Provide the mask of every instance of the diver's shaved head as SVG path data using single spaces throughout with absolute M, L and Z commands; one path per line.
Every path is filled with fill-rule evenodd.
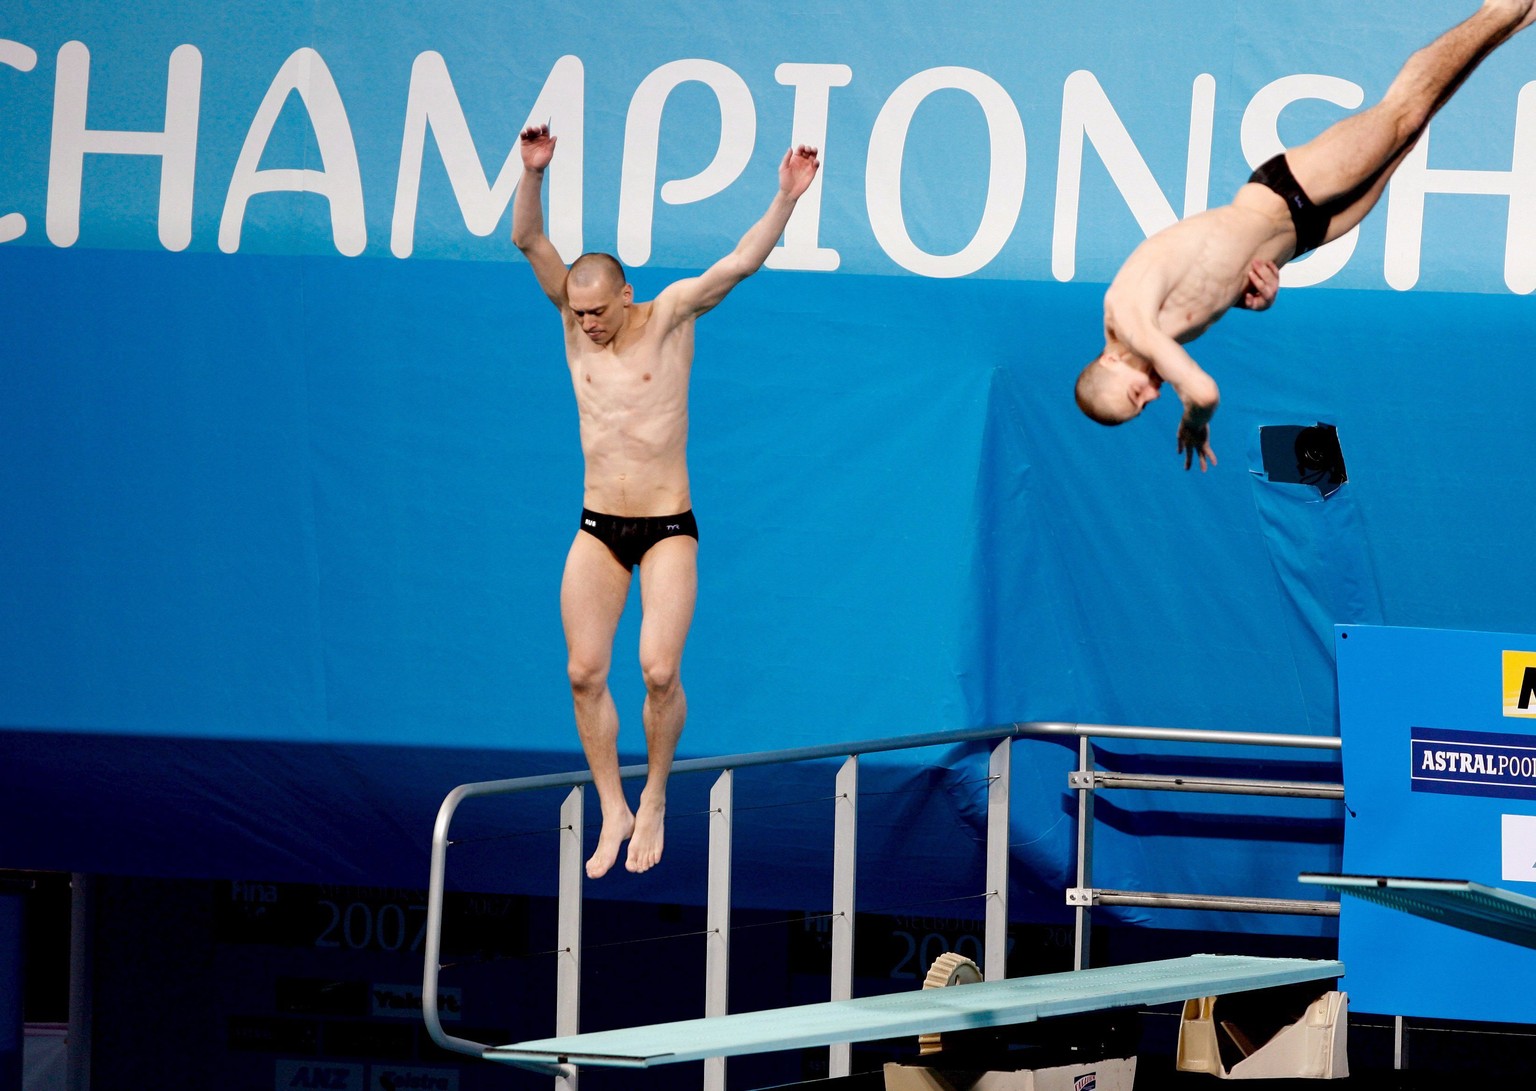
M 1098 423 L 1110 426 L 1122 424 L 1126 417 L 1117 414 L 1111 410 L 1112 391 L 1108 370 L 1100 366 L 1100 359 L 1096 358 L 1081 371 L 1075 386 L 1075 395 L 1077 404 L 1084 414 Z
M 580 287 L 607 287 L 616 292 L 623 288 L 627 282 L 623 266 L 615 257 L 606 253 L 592 252 L 581 255 L 570 267 L 567 276 L 567 284 Z

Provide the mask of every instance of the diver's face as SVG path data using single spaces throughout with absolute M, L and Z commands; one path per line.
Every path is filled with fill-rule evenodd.
M 1160 396 L 1161 381 L 1137 369 L 1127 368 L 1130 374 L 1126 380 L 1126 397 L 1131 407 L 1130 418 L 1139 415 L 1145 407 Z
M 606 345 L 612 342 L 623 326 L 631 299 L 631 288 L 626 284 L 617 289 L 607 280 L 595 284 L 567 285 L 567 302 L 584 333 L 597 345 Z
M 1160 378 L 1117 359 L 1105 358 L 1099 364 L 1108 370 L 1102 381 L 1098 408 L 1106 417 L 1123 422 L 1140 415 L 1147 405 L 1159 398 L 1162 382 Z

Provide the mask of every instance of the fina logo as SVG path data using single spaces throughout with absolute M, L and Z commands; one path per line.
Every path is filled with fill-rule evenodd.
M 1503 655 L 1503 715 L 1508 717 L 1536 718 L 1536 652 L 1504 650 Z

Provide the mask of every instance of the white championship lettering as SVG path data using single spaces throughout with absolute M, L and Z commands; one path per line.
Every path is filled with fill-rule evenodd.
M 85 155 L 89 154 L 152 157 L 161 160 L 160 196 L 157 219 L 160 242 L 169 251 L 185 250 L 191 239 L 202 69 L 202 55 L 191 45 L 179 45 L 170 55 L 162 130 L 90 130 L 86 126 L 90 76 L 90 53 L 83 43 L 71 40 L 58 49 L 46 216 L 46 234 L 57 247 L 70 247 L 78 240 Z
M 644 265 L 650 258 L 662 115 L 667 99 L 676 88 L 686 82 L 701 82 L 714 93 L 721 111 L 717 147 L 710 164 L 691 177 L 666 181 L 659 189 L 661 200 L 672 205 L 699 202 L 722 191 L 743 172 L 755 147 L 757 120 L 752 93 L 740 75 L 722 63 L 701 59 L 671 61 L 649 74 L 635 91 L 626 120 L 623 166 L 621 170 L 618 257 L 629 265 Z
M 414 247 L 416 219 L 426 137 L 430 130 L 467 229 L 476 236 L 489 236 L 505 215 L 523 173 L 516 130 L 511 135 L 512 145 L 493 183 L 488 179 L 443 56 L 430 50 L 419 55 L 412 66 L 391 233 L 391 251 L 399 258 L 409 257 Z M 584 150 L 584 70 L 578 57 L 563 56 L 556 62 L 524 122 L 525 126 L 548 123 L 558 138 L 559 153 L 549 166 L 549 238 L 565 261 L 572 261 L 582 251 L 582 189 Z
M 848 65 L 782 63 L 774 70 L 777 82 L 795 88 L 791 144 L 806 144 L 819 149 L 825 162 L 829 154 L 827 143 L 830 89 L 849 84 L 853 71 Z M 835 270 L 841 262 L 838 250 L 818 246 L 822 191 L 826 173 L 820 170 L 811 185 L 800 199 L 784 230 L 782 242 L 771 251 L 765 263 L 769 268 L 828 271 Z
M 1068 281 L 1075 275 L 1079 198 L 1084 142 L 1091 143 L 1143 232 L 1148 236 L 1173 224 L 1178 218 L 1095 75 L 1082 69 L 1069 75 L 1064 86 L 1057 175 L 1052 271 L 1057 280 Z M 1213 76 L 1202 74 L 1193 82 L 1188 165 L 1186 170 L 1184 216 L 1206 209 L 1216 86 Z
M 218 245 L 226 254 L 238 251 L 248 202 L 256 194 L 286 192 L 317 194 L 326 198 L 330 207 L 333 243 L 339 253 L 350 257 L 363 253 L 367 238 L 363 190 L 356 145 L 340 91 L 323 57 L 310 47 L 296 50 L 278 70 L 253 119 L 233 172 L 219 229 Z M 286 101 L 296 93 L 310 120 L 324 169 L 258 167 Z
M 1504 260 L 1504 279 L 1511 292 L 1526 294 L 1536 291 L 1536 250 L 1526 243 L 1536 231 L 1536 81 L 1523 86 L 1517 101 L 1513 140 L 1512 167 L 1509 171 L 1437 169 L 1429 168 L 1430 134 L 1427 129 L 1394 175 L 1388 192 L 1385 273 L 1389 286 L 1406 291 L 1418 281 L 1426 202 L 1428 193 L 1498 195 L 1508 198 L 1508 214 Z
M 7 39 L 0 39 L 0 65 L 4 65 L 21 72 L 31 72 L 35 67 L 37 59 L 36 52 L 24 44 Z M 26 218 L 19 211 L 0 215 L 0 243 L 9 242 L 25 234 L 27 227 Z
M 959 277 L 978 271 L 999 254 L 1013 232 L 1022 204 L 1026 174 L 1026 142 L 1022 119 L 1007 92 L 989 76 L 967 67 L 932 68 L 909 78 L 892 93 L 877 116 L 870 138 L 866 177 L 866 210 L 877 241 L 889 257 L 906 270 L 930 277 Z M 925 99 L 941 89 L 962 90 L 982 107 L 991 147 L 985 205 L 973 236 L 959 251 L 943 255 L 930 254 L 918 247 L 907 230 L 901 196 L 902 162 L 914 114 Z
M 96 245 L 134 246 L 133 224 L 153 218 L 159 242 L 168 251 L 186 250 L 195 240 L 194 196 L 222 204 L 212 242 L 228 254 L 238 252 L 250 202 L 260 202 L 264 246 L 285 251 L 313 244 L 302 236 L 316 198 L 325 201 L 334 251 L 351 257 L 366 250 L 370 230 L 363 196 L 390 189 L 365 185 L 364 168 L 390 172 L 395 203 L 373 228 L 401 258 L 450 241 L 456 228 L 446 217 L 417 217 L 426 141 L 430 134 L 465 228 L 479 236 L 503 221 L 518 180 L 515 139 L 505 127 L 487 137 L 499 160 L 487 171 L 441 54 L 414 50 L 410 66 L 348 70 L 341 84 L 316 49 L 298 46 L 278 69 L 244 131 L 199 131 L 199 118 L 238 118 L 246 103 L 204 100 L 213 90 L 230 95 L 227 71 L 204 80 L 204 58 L 196 44 L 182 43 L 168 55 L 163 115 L 123 130 L 87 127 L 92 56 L 85 42 L 70 40 L 58 49 L 51 116 L 33 117 L 15 131 L 47 148 L 46 235 L 59 248 L 78 242 L 84 199 L 115 202 L 121 230 Z M 776 150 L 784 137 L 823 143 L 867 114 L 868 153 L 860 171 L 827 170 L 803 200 L 768 263 L 781 268 L 868 271 L 881 255 L 915 276 L 948 277 L 971 274 L 998 260 L 1019 225 L 1026 173 L 1022 96 L 1034 105 L 1051 97 L 1042 86 L 1005 87 L 989 72 L 959 66 L 926 69 L 899 81 L 883 103 L 866 83 L 836 94 L 844 125 L 829 125 L 833 90 L 855 85 L 852 66 L 829 59 L 753 65 L 740 71 L 707 57 L 664 61 L 640 82 L 629 101 L 620 158 L 614 246 L 626 263 L 649 262 L 656 204 L 694 205 L 736 183 L 758 151 L 759 100 Z M 1428 136 L 1406 156 L 1388 191 L 1382 259 L 1386 285 L 1404 291 L 1418 280 L 1425 218 L 1451 205 L 1472 206 L 1463 219 L 1504 219 L 1503 281 L 1511 293 L 1536 292 L 1536 249 L 1524 244 L 1536 231 L 1536 81 L 1523 85 L 1487 156 L 1510 155 L 1508 170 L 1431 168 Z M 1062 79 L 1056 190 L 1031 206 L 1051 215 L 1049 254 L 1010 254 L 1004 274 L 1016 274 L 1022 262 L 1047 258 L 1056 280 L 1071 280 L 1077 274 L 1080 184 L 1085 150 L 1091 147 L 1143 232 L 1172 223 L 1176 208 L 1147 164 L 1167 159 L 1138 146 L 1094 72 L 1079 68 Z M 901 161 L 914 111 L 930 94 L 952 88 L 970 96 L 986 116 L 989 163 L 956 164 L 958 170 L 984 171 L 982 215 L 957 251 L 933 254 L 917 245 L 901 203 Z M 1354 110 L 1364 99 L 1359 84 L 1318 73 L 1280 74 L 1244 101 L 1221 102 L 1216 77 L 1201 72 L 1191 82 L 1189 128 L 1163 126 L 1151 140 L 1178 140 L 1183 158 L 1183 216 L 1207 207 L 1213 148 L 1231 137 L 1215 126 L 1241 108 L 1240 139 L 1245 159 L 1256 162 L 1278 147 L 1280 114 L 1292 103 L 1312 100 Z M 614 113 L 619 89 L 587 86 L 590 76 L 580 56 L 555 59 L 526 119 L 551 121 L 562 142 L 550 174 L 549 233 L 567 261 L 582 248 L 587 112 Z M 719 102 L 719 123 L 666 136 L 715 150 L 709 166 L 688 178 L 658 179 L 663 107 L 676 86 L 701 82 Z M 154 209 L 82 186 L 90 161 L 104 155 L 158 160 L 159 200 Z M 301 112 L 319 153 L 320 170 L 294 163 L 265 168 L 279 117 L 291 105 Z M 1352 233 L 1283 270 L 1285 285 L 1317 284 L 1339 271 L 1359 245 Z M 700 210 L 685 222 L 698 253 L 670 251 L 669 260 L 700 265 L 716 256 L 712 212 Z M 358 110 L 368 126 L 390 125 L 393 132 L 355 132 L 342 87 L 367 102 L 403 100 L 404 112 Z M 37 67 L 34 49 L 0 38 L 0 71 L 26 73 Z M 26 232 L 24 216 L 0 213 L 0 244 Z M 198 168 L 236 159 L 230 176 L 197 186 Z M 1428 202 L 1428 194 L 1498 195 L 1506 202 Z M 358 149 L 398 146 L 399 160 L 368 162 Z M 1100 250 L 1123 254 L 1123 241 L 1100 240 Z M 854 245 L 868 227 L 872 244 L 855 256 Z M 855 194 L 864 189 L 863 224 Z M 516 260 L 509 238 L 501 253 Z

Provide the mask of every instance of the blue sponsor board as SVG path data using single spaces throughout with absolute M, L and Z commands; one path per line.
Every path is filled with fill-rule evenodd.
M 1536 734 L 1505 703 L 1506 654 L 1536 648 L 1536 637 L 1518 634 L 1346 625 L 1335 629 L 1346 807 L 1343 871 L 1358 874 L 1471 880 L 1530 896 L 1536 893 Z M 1340 957 L 1348 969 L 1343 982 L 1355 1011 L 1434 1018 L 1536 1023 L 1536 994 L 1517 985 L 1536 976 L 1536 951 L 1346 897 L 1340 917 Z
M 1413 791 L 1467 795 L 1504 796 L 1529 799 L 1536 798 L 1536 737 L 1444 730 L 1416 727 L 1412 731 L 1411 787 Z

